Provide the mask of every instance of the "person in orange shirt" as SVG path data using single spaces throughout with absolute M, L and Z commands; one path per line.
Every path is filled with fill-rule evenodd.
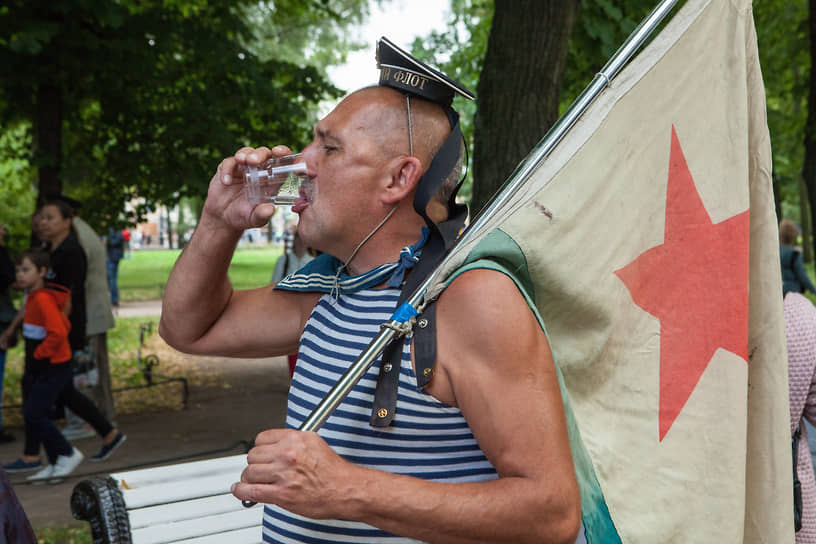
M 73 378 L 71 366 L 72 352 L 68 338 L 71 325 L 66 314 L 70 300 L 70 290 L 63 286 L 46 282 L 45 278 L 50 264 L 49 253 L 39 249 L 31 249 L 23 252 L 17 259 L 16 274 L 18 285 L 28 291 L 23 320 L 23 337 L 25 341 L 25 371 L 23 379 L 23 412 L 26 433 L 38 438 L 43 444 L 49 464 L 28 479 L 38 479 L 64 477 L 74 471 L 84 458 L 83 454 L 69 444 L 50 417 L 50 412 L 61 392 Z

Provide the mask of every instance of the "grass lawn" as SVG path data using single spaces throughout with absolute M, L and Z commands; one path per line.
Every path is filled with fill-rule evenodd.
M 181 252 L 180 250 L 135 250 L 131 257 L 120 261 L 118 284 L 120 291 L 120 300 L 125 301 L 145 300 L 161 298 L 163 290 L 173 266 Z M 268 284 L 273 272 L 275 263 L 282 251 L 280 246 L 237 249 L 229 270 L 230 278 L 236 288 L 252 288 Z
M 50 528 L 41 529 L 33 528 L 36 536 L 38 544 L 92 544 L 93 540 L 87 522 L 76 522 L 76 524 L 68 527 Z M 86 527 L 77 527 L 78 523 L 82 523 Z

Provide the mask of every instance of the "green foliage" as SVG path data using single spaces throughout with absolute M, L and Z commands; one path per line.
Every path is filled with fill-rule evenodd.
M 295 20 L 303 27 L 316 21 L 333 20 L 315 39 L 327 40 L 340 35 L 346 23 L 360 19 L 367 4 L 363 0 L 257 3 L 220 0 L 68 0 L 56 3 L 44 0 L 10 0 L 0 12 L 0 122 L 27 121 L 38 127 L 48 122 L 60 122 L 62 141 L 58 156 L 49 155 L 45 146 L 34 143 L 33 167 L 59 166 L 62 191 L 85 202 L 85 219 L 98 229 L 117 219 L 128 199 L 139 197 L 142 203 L 130 220 L 162 203 L 172 206 L 184 197 L 201 197 L 220 159 L 242 146 L 284 142 L 298 148 L 308 141 L 319 101 L 340 95 L 317 67 L 289 59 L 304 59 L 316 43 L 307 32 L 279 33 L 275 45 L 286 44 L 280 56 L 258 42 L 259 28 L 275 28 L 264 23 L 281 19 L 283 28 L 296 29 Z M 46 102 L 42 90 L 57 87 L 55 103 Z M 286 42 L 294 36 L 297 43 Z
M 33 211 L 36 195 L 32 173 L 29 162 L 31 145 L 31 136 L 28 123 L 23 122 L 0 126 L 0 196 L 0 220 L 6 227 L 8 233 L 6 242 L 13 253 L 27 246 L 30 233 L 30 216 Z
M 786 216 L 798 218 L 798 209 L 791 215 L 798 206 L 799 195 L 797 184 L 801 176 L 804 157 L 804 128 L 808 109 L 807 98 L 811 64 L 809 53 L 808 8 L 806 2 L 790 2 L 783 0 L 766 0 L 753 3 L 761 65 L 766 89 L 766 105 L 773 152 L 773 167 L 780 198 Z
M 445 73 L 475 93 L 481 72 L 493 16 L 493 0 L 451 0 L 451 14 L 445 32 L 434 31 L 424 38 L 417 38 L 412 45 L 412 54 L 424 61 L 437 66 Z M 473 157 L 473 122 L 477 105 L 475 101 L 469 101 L 457 95 L 454 100 L 453 107 L 460 115 L 460 125 L 467 144 L 469 157 Z M 472 176 L 469 176 L 458 195 L 469 202 L 472 192 Z M 472 166 L 472 159 L 468 167 Z
M 260 59 L 278 58 L 298 64 L 306 63 L 317 68 L 325 76 L 325 67 L 345 62 L 349 52 L 370 46 L 371 44 L 359 42 L 350 31 L 350 25 L 360 24 L 369 13 L 369 2 L 364 0 L 325 0 L 304 2 L 300 0 L 279 0 L 275 2 L 262 2 L 250 5 L 242 12 L 253 29 L 254 41 L 248 47 L 254 50 Z
M 563 111 L 574 101 L 635 29 L 657 4 L 657 0 L 581 0 L 581 7 L 570 43 L 570 47 L 561 95 L 562 99 L 561 110 Z M 680 1 L 675 11 L 684 3 Z

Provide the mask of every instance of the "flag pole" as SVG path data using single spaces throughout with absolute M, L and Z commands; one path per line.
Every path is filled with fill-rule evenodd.
M 482 232 L 489 222 L 505 205 L 580 118 L 586 110 L 631 58 L 668 14 L 679 0 L 662 0 L 640 24 L 570 107 L 514 171 L 500 190 L 463 232 L 440 263 L 397 311 L 388 322 L 382 325 L 380 331 L 299 427 L 300 431 L 315 431 L 319 429 L 362 377 L 389 343 L 398 335 L 402 334 L 406 323 L 412 317 L 421 312 L 423 300 L 430 287 L 437 279 L 439 272 L 449 261 L 456 247 L 474 238 Z M 254 503 L 243 500 L 244 506 L 251 507 Z

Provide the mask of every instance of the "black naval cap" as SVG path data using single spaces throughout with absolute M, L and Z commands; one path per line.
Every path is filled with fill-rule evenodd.
M 463 140 L 458 113 L 450 106 L 456 94 L 473 101 L 474 95 L 458 82 L 414 57 L 383 36 L 377 43 L 376 54 L 377 65 L 380 70 L 379 85 L 389 87 L 405 94 L 408 99 L 409 129 L 409 138 L 411 133 L 410 112 L 410 96 L 419 97 L 442 106 L 451 126 L 451 132 L 443 143 L 418 183 L 414 199 L 414 208 L 424 219 L 433 232 L 437 227 L 426 213 L 428 204 L 454 169 L 458 161 Z M 464 179 L 462 176 L 447 201 L 448 217 L 464 223 L 468 208 L 456 202 L 456 194 Z
M 376 54 L 377 64 L 380 71 L 379 85 L 391 87 L 403 92 L 412 94 L 444 106 L 450 106 L 456 94 L 470 100 L 475 99 L 474 95 L 458 82 L 423 62 L 417 59 L 397 46 L 385 37 L 381 37 L 377 44 Z

